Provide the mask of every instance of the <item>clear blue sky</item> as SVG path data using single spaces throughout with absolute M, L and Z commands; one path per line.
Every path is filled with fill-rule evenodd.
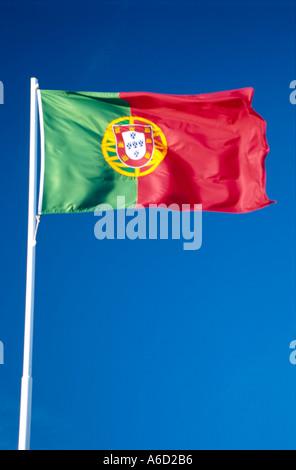
M 295 1 L 289 1 L 115 1 L 11 1 L 0 1 L 0 76 L 5 88 L 5 104 L 0 106 L 1 273 L 0 338 L 5 348 L 5 364 L 0 366 L 0 450 L 17 448 L 20 390 L 22 369 L 26 258 L 29 124 L 29 78 L 36 75 L 42 88 L 83 91 L 145 91 L 180 94 L 197 94 L 251 86 L 255 89 L 253 108 L 267 120 L 267 138 L 271 150 L 267 158 L 267 195 L 278 203 L 249 214 L 240 215 L 209 213 L 203 214 L 203 245 L 199 251 L 182 251 L 182 242 L 174 240 L 97 240 L 94 236 L 95 217 L 91 214 L 43 216 L 38 231 L 33 371 L 32 449 L 296 449 L 296 368 L 289 363 L 289 343 L 296 338 L 295 308 L 295 109 L 289 102 L 289 84 L 295 78 Z

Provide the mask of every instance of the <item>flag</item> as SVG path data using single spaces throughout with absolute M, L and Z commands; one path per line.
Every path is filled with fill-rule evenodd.
M 184 204 L 202 204 L 203 210 L 220 212 L 243 213 L 265 207 L 271 203 L 266 194 L 265 158 L 269 150 L 266 138 L 266 122 L 252 108 L 253 88 L 198 95 L 169 95 L 141 92 L 108 93 L 41 90 L 41 97 L 44 127 L 44 171 L 42 178 L 40 213 L 70 213 L 94 211 L 99 204 L 106 203 L 115 208 L 117 196 L 124 196 L 126 207 L 134 204 L 147 207 L 151 204 L 161 205 Z

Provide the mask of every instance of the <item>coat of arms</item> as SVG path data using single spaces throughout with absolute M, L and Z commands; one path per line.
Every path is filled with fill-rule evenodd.
M 101 144 L 102 152 L 107 163 L 120 174 L 131 177 L 137 177 L 144 176 L 154 171 L 164 158 L 167 152 L 167 144 L 166 139 L 161 129 L 153 122 L 140 117 L 130 116 L 128 117 L 124 116 L 116 119 L 108 124 Z
M 116 142 L 116 146 L 117 154 L 122 163 L 123 163 L 127 166 L 134 168 L 139 168 L 148 164 L 152 157 L 154 149 L 153 129 L 151 125 L 133 124 L 135 125 L 113 125 L 113 130 Z

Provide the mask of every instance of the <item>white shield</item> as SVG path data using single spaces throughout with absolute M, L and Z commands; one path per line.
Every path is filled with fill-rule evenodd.
M 142 133 L 134 131 L 127 131 L 122 133 L 125 145 L 125 150 L 126 154 L 130 159 L 134 160 L 138 160 L 144 157 L 146 153 L 146 146 L 145 137 L 144 133 Z

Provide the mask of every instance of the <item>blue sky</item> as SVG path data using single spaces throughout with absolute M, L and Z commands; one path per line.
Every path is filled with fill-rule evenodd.
M 289 83 L 295 79 L 295 1 L 289 1 L 85 1 L 0 1 L 1 79 L 4 83 L 5 102 L 0 108 L 1 202 L 1 293 L 0 338 L 4 345 L 6 363 L 0 366 L 0 449 L 13 449 L 17 447 L 24 322 L 27 218 L 29 122 L 29 81 L 31 76 L 38 77 L 40 88 L 83 91 L 144 91 L 180 94 L 199 94 L 252 86 L 255 90 L 253 108 L 267 120 L 267 137 L 270 148 L 266 163 L 268 196 L 278 204 L 244 215 L 203 213 L 203 245 L 199 251 L 183 251 L 181 240 L 97 240 L 94 235 L 95 216 L 91 214 L 42 216 L 37 243 L 33 370 L 32 449 L 296 449 L 296 396 L 295 367 L 289 363 L 289 344 L 295 337 L 295 108 L 289 102 Z

